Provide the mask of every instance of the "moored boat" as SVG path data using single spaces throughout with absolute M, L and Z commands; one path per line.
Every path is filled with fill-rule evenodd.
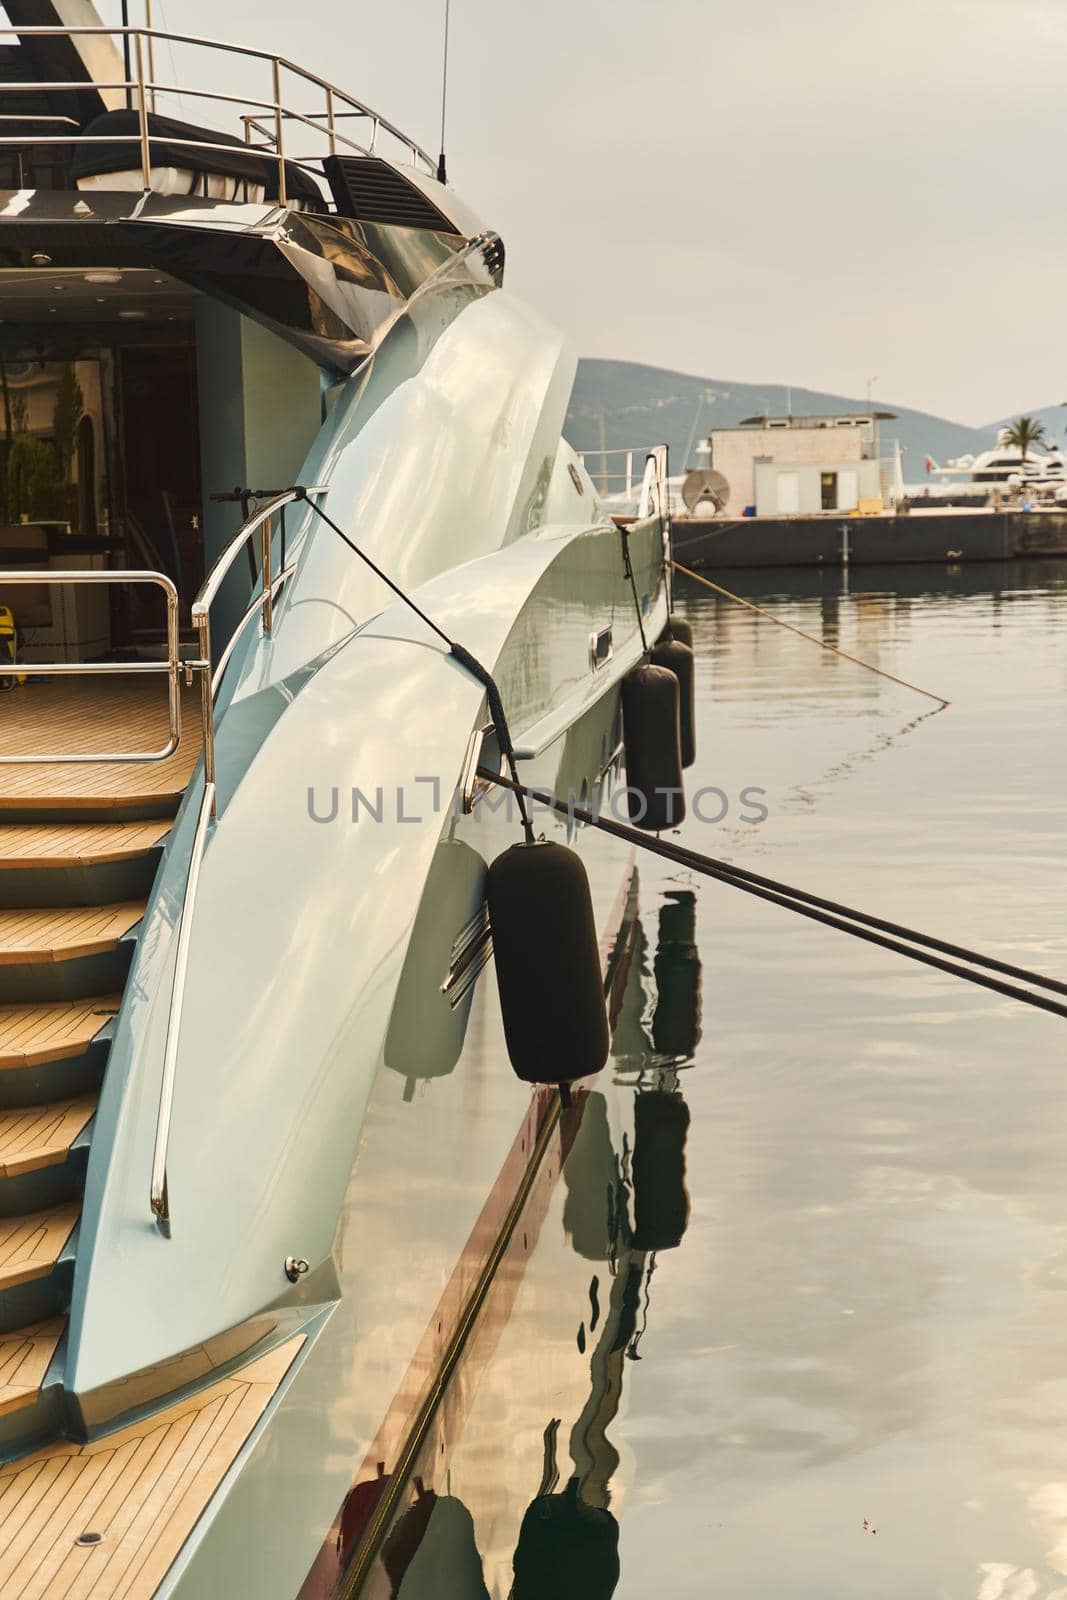
M 561 433 L 575 362 L 560 335 L 503 289 L 504 245 L 438 177 L 434 159 L 362 102 L 270 53 L 79 21 L 57 0 L 52 23 L 14 2 L 1 86 L 7 190 L 0 195 L 0 361 L 7 437 L 6 512 L 0 539 L 0 599 L 16 620 L 18 673 L 0 701 L 0 1320 L 6 1387 L 0 1393 L 0 1591 L 205 1597 L 240 1592 L 278 1600 L 345 1593 L 380 1479 L 403 1471 L 410 1434 L 559 1127 L 559 1095 L 512 1076 L 492 978 L 485 869 L 520 833 L 515 809 L 478 775 L 501 765 L 500 730 L 484 680 L 446 647 L 451 638 L 493 676 L 524 782 L 597 804 L 619 783 L 621 684 L 666 627 L 664 453 L 644 452 L 640 503 L 623 539 Z M 588 863 L 609 988 L 623 935 L 616 915 L 627 858 L 599 842 Z M 165 85 L 155 71 L 163 43 L 204 57 L 191 80 Z M 188 104 L 221 107 L 240 134 L 188 119 Z M 536 829 L 577 846 L 582 829 L 544 814 Z

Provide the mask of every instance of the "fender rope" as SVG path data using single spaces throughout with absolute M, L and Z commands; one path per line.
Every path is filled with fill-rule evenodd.
M 541 791 L 522 786 L 513 779 L 479 765 L 478 777 L 516 793 L 523 800 L 537 803 L 702 874 L 818 922 L 1003 995 L 1060 1016 L 1067 1017 L 1067 1005 L 925 952 L 937 951 L 983 969 L 1019 979 L 1034 986 L 1067 996 L 1067 984 L 859 911 L 676 844 L 647 834 Z
M 534 832 L 518 777 L 514 749 L 501 695 L 492 674 L 463 646 L 454 640 L 430 617 L 377 565 L 309 495 L 303 486 L 295 486 L 304 502 L 375 574 L 408 607 L 446 644 L 451 655 L 483 685 L 498 744 L 512 777 L 519 802 L 520 817 L 527 844 L 534 842 Z
M 627 527 L 618 525 L 624 568 L 624 575 L 629 582 L 634 602 L 636 618 L 642 644 L 643 657 L 647 660 L 649 656 L 649 649 L 640 602 L 637 591 L 636 582 L 629 546 L 629 531 Z

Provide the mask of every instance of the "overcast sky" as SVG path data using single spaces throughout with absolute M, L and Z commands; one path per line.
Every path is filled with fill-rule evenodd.
M 448 167 L 455 186 L 507 240 L 508 285 L 569 332 L 580 354 L 638 360 L 713 377 L 811 386 L 861 396 L 875 375 L 874 396 L 975 423 L 1067 398 L 1063 304 L 1067 234 L 1063 174 L 1067 111 L 1067 0 L 453 0 Z M 442 0 L 155 0 L 156 25 L 280 49 L 352 91 L 437 150 Z

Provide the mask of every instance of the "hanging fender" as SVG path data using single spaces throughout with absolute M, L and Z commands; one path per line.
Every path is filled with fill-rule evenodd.
M 489 866 L 487 896 L 502 1017 L 509 1056 L 517 1077 L 532 1083 L 564 1084 L 598 1073 L 608 1059 L 609 1033 L 599 946 L 585 865 L 574 851 L 552 840 L 512 845 Z
M 643 831 L 658 832 L 678 826 L 685 817 L 680 739 L 680 683 L 674 672 L 666 667 L 652 664 L 637 667 L 622 681 L 623 735 L 627 788 L 627 806 L 630 823 Z

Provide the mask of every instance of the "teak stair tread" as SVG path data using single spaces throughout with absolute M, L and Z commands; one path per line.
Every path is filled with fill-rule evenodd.
M 58 1317 L 0 1334 L 0 1417 L 31 1404 L 40 1389 L 52 1358 L 66 1327 L 66 1318 Z
M 0 823 L 0 868 L 52 868 L 96 865 L 133 860 L 147 853 L 165 837 L 171 826 L 169 819 L 138 822 L 24 825 Z
M 0 1219 L 0 1291 L 49 1275 L 58 1260 L 79 1218 L 80 1208 L 78 1202 L 68 1202 L 25 1216 Z
M 0 1465 L 0 1595 L 65 1596 L 79 1600 L 151 1600 L 208 1503 L 283 1380 L 304 1339 L 299 1336 L 223 1380 L 139 1422 L 85 1444 L 58 1440 L 27 1457 Z M 76 1539 L 89 1532 L 101 1535 L 99 1541 L 79 1546 Z
M 10 1109 L 0 1112 L 0 1177 L 11 1177 L 61 1163 L 66 1159 L 74 1142 L 95 1113 L 97 1098 L 94 1094 L 83 1094 L 47 1104 Z M 7 1223 L 0 1220 L 0 1227 Z
M 114 950 L 121 938 L 142 918 L 146 902 L 134 901 L 102 907 L 23 909 L 0 909 L 0 966 L 62 961 Z
M 144 752 L 162 748 L 167 742 L 167 690 L 164 676 L 116 677 L 35 679 L 3 695 L 3 721 L 0 725 L 0 755 L 17 755 L 28 759 L 13 765 L 0 764 L 0 812 L 18 810 L 106 809 L 177 803 L 189 780 L 202 744 L 196 693 L 184 690 L 182 736 L 178 749 L 164 760 L 148 762 L 82 762 L 54 765 L 33 761 L 33 756 Z
M 61 1000 L 31 1004 L 0 1004 L 0 1071 L 29 1067 L 80 1055 L 121 1006 L 121 994 L 78 1000 Z

